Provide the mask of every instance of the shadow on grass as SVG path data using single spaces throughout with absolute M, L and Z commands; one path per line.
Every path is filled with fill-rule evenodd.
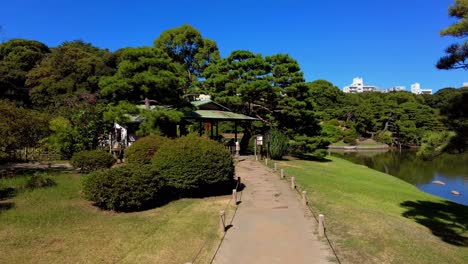
M 6 211 L 14 207 L 14 203 L 12 202 L 0 202 L 0 214 L 4 211 Z
M 17 193 L 17 190 L 15 188 L 7 187 L 0 187 L 0 201 L 14 197 Z
M 445 242 L 457 246 L 468 247 L 468 207 L 463 205 L 448 201 L 441 202 L 421 201 L 405 201 L 400 205 L 408 210 L 401 215 L 407 218 L 411 219 L 420 224 L 425 226 L 430 229 L 433 234 Z

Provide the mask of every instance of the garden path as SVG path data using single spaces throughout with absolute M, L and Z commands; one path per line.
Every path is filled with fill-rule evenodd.
M 297 264 L 306 263 L 330 263 L 333 256 L 328 244 L 318 239 L 316 233 L 317 225 L 310 212 L 302 206 L 297 193 L 291 190 L 288 184 L 264 166 L 252 159 L 242 157 L 236 168 L 236 176 L 241 177 L 242 182 L 245 186 L 241 193 L 241 201 L 235 217 L 214 259 L 214 263 L 220 264 L 241 263 L 269 264 L 278 263 L 293 263 Z

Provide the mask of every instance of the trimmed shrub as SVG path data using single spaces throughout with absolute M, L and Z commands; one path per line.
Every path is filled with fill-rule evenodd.
M 152 160 L 154 166 L 162 175 L 167 181 L 168 186 L 179 196 L 186 197 L 206 196 L 228 192 L 232 186 L 234 171 L 234 163 L 231 155 L 220 143 L 194 135 L 189 135 L 184 137 L 173 140 L 170 144 L 163 145 L 155 155 Z
M 52 179 L 41 174 L 37 173 L 36 173 L 31 176 L 30 176 L 26 182 L 25 187 L 29 189 L 34 189 L 38 188 L 51 187 L 56 185 L 56 182 Z
M 288 149 L 288 141 L 289 143 L 288 137 L 279 131 L 277 130 L 271 130 L 270 133 L 270 139 L 268 153 L 269 151 L 269 156 L 273 159 L 281 159 L 286 153 Z
M 167 197 L 162 193 L 164 192 L 165 182 L 158 172 L 150 165 L 127 165 L 121 167 L 108 170 L 95 171 L 87 175 L 83 178 L 83 192 L 86 198 L 92 201 L 101 208 L 118 211 L 135 211 L 153 207 L 165 201 Z
M 157 151 L 164 143 L 169 141 L 169 139 L 161 136 L 154 135 L 150 135 L 139 139 L 134 143 L 125 151 L 125 155 L 126 161 L 130 164 L 147 164 L 151 163 L 151 160 Z
M 343 142 L 347 144 L 354 145 L 356 145 L 357 144 L 356 139 L 357 141 L 357 137 L 354 135 L 347 135 L 349 136 L 345 136 L 343 139 Z
M 81 168 L 82 171 L 92 171 L 100 169 L 109 168 L 117 161 L 111 154 L 106 152 L 102 150 L 92 150 L 90 151 L 81 151 L 74 154 L 70 161 L 71 165 L 76 168 Z

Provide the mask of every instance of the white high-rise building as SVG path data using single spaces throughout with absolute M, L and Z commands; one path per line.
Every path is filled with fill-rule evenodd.
M 464 82 L 463 85 L 463 87 L 468 87 L 468 82 Z
M 363 82 L 363 78 L 359 77 L 357 77 L 353 79 L 353 83 L 351 85 L 343 87 L 343 92 L 348 93 L 357 93 L 370 92 L 379 91 L 379 89 L 375 86 L 369 85 L 365 85 Z
M 419 83 L 415 83 L 411 85 L 411 92 L 415 94 L 432 94 L 432 89 L 421 89 L 421 87 Z

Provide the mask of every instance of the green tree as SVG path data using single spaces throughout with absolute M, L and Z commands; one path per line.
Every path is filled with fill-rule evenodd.
M 455 0 L 455 4 L 449 7 L 449 16 L 453 17 L 458 19 L 458 21 L 441 31 L 440 34 L 443 36 L 451 36 L 461 38 L 466 38 L 468 35 L 468 0 Z M 438 69 L 443 69 L 447 70 L 452 69 L 468 69 L 468 64 L 466 61 L 468 58 L 468 41 L 463 41 L 465 42 L 453 44 L 447 48 L 445 52 L 447 55 L 441 58 L 436 65 Z
M 48 132 L 47 126 L 48 120 L 47 116 L 36 111 L 28 110 L 17 106 L 13 103 L 8 101 L 0 100 L 0 157 L 5 155 L 10 152 L 22 148 L 35 147 L 39 145 L 39 141 L 47 136 Z
M 329 120 L 333 118 L 337 117 L 342 113 L 341 110 L 344 105 L 343 102 L 344 93 L 338 88 L 331 83 L 325 80 L 317 80 L 312 82 L 308 83 L 310 90 L 310 94 L 314 101 L 317 107 L 317 115 L 323 120 Z
M 32 102 L 38 107 L 55 106 L 59 106 L 64 105 L 66 100 L 83 94 L 90 94 L 98 92 L 98 82 L 100 77 L 112 74 L 114 70 L 110 66 L 106 65 L 106 58 L 110 57 L 109 52 L 105 50 L 101 50 L 81 41 L 76 41 L 72 42 L 66 42 L 58 47 L 53 49 L 51 53 L 38 65 L 28 73 L 27 78 L 26 85 L 31 88 L 30 94 Z
M 295 150 L 309 153 L 322 146 L 315 137 L 321 133 L 315 114 L 316 107 L 311 97 L 309 88 L 304 82 L 303 75 L 297 62 L 287 55 L 279 54 L 264 58 L 259 54 L 255 54 L 249 51 L 241 50 L 232 52 L 230 56 L 223 59 L 218 63 L 209 66 L 205 72 L 206 80 L 204 84 L 217 101 L 235 111 L 258 118 L 262 123 L 257 129 L 264 132 L 271 128 L 277 128 L 286 134 L 289 138 L 294 139 Z M 250 126 L 244 125 L 244 137 L 240 144 L 243 149 L 247 148 L 249 139 L 252 132 Z
M 184 82 L 182 71 L 180 67 L 172 61 L 170 57 L 160 49 L 149 47 L 142 47 L 138 48 L 129 48 L 122 51 L 121 58 L 117 72 L 112 76 L 102 77 L 99 83 L 100 90 L 103 96 L 115 101 L 119 101 L 124 100 L 135 103 L 147 98 L 153 99 L 162 104 L 176 105 L 181 103 L 183 93 L 182 89 Z
M 0 44 L 0 98 L 5 98 L 26 103 L 29 101 L 29 91 L 25 84 L 27 73 L 34 67 L 50 52 L 48 47 L 44 44 L 37 41 L 18 39 L 13 39 Z
M 185 70 L 185 89 L 193 87 L 193 83 L 196 83 L 210 63 L 217 62 L 220 58 L 218 47 L 214 41 L 203 37 L 199 31 L 191 26 L 186 24 L 179 27 L 164 31 L 154 42 L 154 46 L 164 51 L 177 63 L 183 66 Z

